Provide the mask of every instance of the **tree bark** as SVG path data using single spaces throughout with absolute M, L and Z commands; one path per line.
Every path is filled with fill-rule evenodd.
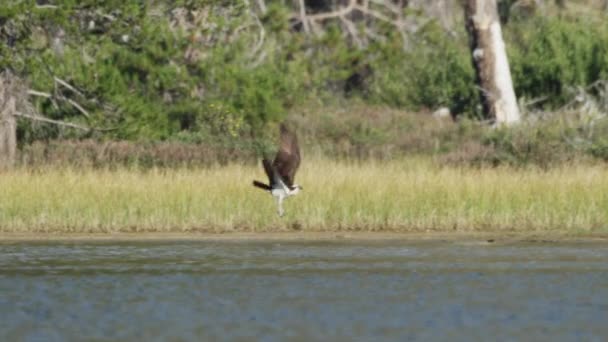
M 0 74 L 0 168 L 10 167 L 14 164 L 16 153 L 16 145 L 17 141 L 16 136 L 16 131 L 17 127 L 16 120 L 16 104 L 17 100 L 13 90 L 13 83 L 14 81 L 9 73 Z
M 484 114 L 496 124 L 510 124 L 518 122 L 520 118 L 519 111 L 514 90 L 497 10 L 496 0 L 465 0 L 465 21 L 470 43 L 473 63 L 476 73 L 477 82 L 480 89 Z

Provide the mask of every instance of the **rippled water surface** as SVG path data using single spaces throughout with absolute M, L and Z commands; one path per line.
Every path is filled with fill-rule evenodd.
M 559 340 L 608 341 L 608 244 L 547 244 L 489 245 L 456 243 L 360 242 L 286 243 L 273 242 L 261 243 L 221 242 L 111 243 L 70 242 L 46 244 L 0 244 L 0 341 L 127 340 L 131 341 L 188 340 L 206 341 L 225 340 L 297 341 L 512 340 Z

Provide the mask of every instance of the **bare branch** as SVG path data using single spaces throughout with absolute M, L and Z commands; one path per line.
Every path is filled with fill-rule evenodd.
M 308 22 L 310 29 L 311 27 L 311 32 L 317 36 L 319 36 L 321 33 L 321 26 L 318 22 L 313 20 L 309 20 Z
M 402 9 L 389 1 L 381 0 L 367 0 L 373 4 L 380 6 L 382 6 L 394 13 L 396 14 L 400 14 L 402 11 Z
M 90 118 L 90 115 L 88 111 L 87 111 L 80 105 L 76 102 L 71 99 L 67 99 L 67 103 L 68 102 L 82 113 L 85 117 Z
M 51 94 L 34 90 L 30 89 L 27 90 L 28 95 L 43 97 L 47 98 L 51 98 L 52 96 Z
M 116 17 L 112 15 L 108 14 L 102 14 L 102 17 L 111 21 L 115 21 L 116 19 Z
M 401 28 L 401 26 L 399 22 L 392 19 L 379 12 L 369 9 L 367 9 L 361 6 L 357 5 L 354 8 L 364 13 L 382 21 L 384 21 L 397 27 L 397 28 Z
M 59 108 L 52 94 L 44 92 L 28 89 L 27 92 L 28 95 L 42 97 L 46 98 L 50 100 L 52 105 L 53 105 L 53 108 L 57 109 Z
M 260 30 L 259 38 L 255 46 L 250 54 L 250 58 L 251 57 L 255 56 L 262 47 L 265 41 L 265 30 L 260 20 L 256 14 L 252 12 L 251 14 Z
M 316 14 L 307 16 L 310 20 L 313 20 L 320 21 L 328 19 L 335 18 L 349 14 L 356 6 L 356 4 L 354 0 L 350 0 L 349 4 L 348 5 L 337 10 L 332 12 Z
M 55 82 L 60 84 L 68 89 L 81 96 L 84 97 L 83 93 L 78 90 L 65 81 L 55 76 L 54 78 Z
M 257 4 L 259 9 L 262 14 L 266 14 L 267 10 L 266 4 L 265 4 L 264 0 L 257 0 Z
M 356 45 L 360 48 L 364 45 L 363 44 L 357 33 L 357 30 L 354 24 L 344 16 L 340 16 L 340 20 L 341 20 L 351 36 Z
M 382 35 L 376 33 L 372 30 L 370 29 L 366 29 L 365 32 L 366 36 L 372 39 L 373 40 L 381 42 L 386 42 L 386 37 Z
M 304 0 L 299 0 L 299 9 L 300 19 L 302 23 L 305 32 L 307 35 L 310 31 L 308 20 L 306 13 L 306 10 Z
M 14 116 L 22 117 L 33 120 L 43 122 L 49 123 L 57 125 L 62 126 L 78 129 L 86 131 L 91 131 L 91 128 L 72 123 L 55 120 L 51 119 L 38 115 L 34 115 L 18 112 Z
M 371 35 L 366 32 L 360 33 L 350 15 L 354 12 L 358 12 L 365 17 L 388 23 L 396 28 L 402 36 L 404 40 L 404 47 L 405 49 L 407 39 L 406 26 L 402 18 L 403 12 L 399 6 L 393 4 L 389 1 L 379 0 L 363 0 L 360 4 L 358 0 L 349 0 L 347 5 L 333 11 L 311 15 L 306 15 L 304 4 L 304 0 L 299 0 L 299 14 L 292 14 L 292 19 L 301 22 L 307 34 L 311 32 L 318 34 L 320 22 L 332 19 L 338 19 L 342 23 L 349 35 L 357 46 L 362 47 L 367 40 L 367 36 L 374 36 L 373 32 Z M 369 29 L 369 24 L 365 26 Z M 363 38 L 359 35 L 363 34 Z
M 394 20 L 380 12 L 370 9 L 369 6 L 357 4 L 356 0 L 350 0 L 348 5 L 337 10 L 332 12 L 323 13 L 312 15 L 307 16 L 308 19 L 318 21 L 329 19 L 342 17 L 349 14 L 354 10 L 357 10 L 365 14 L 376 18 L 377 19 L 390 23 L 398 27 L 400 26 Z M 386 3 L 383 2 L 382 5 L 386 7 L 388 2 Z M 379 3 L 381 2 L 375 1 L 373 3 Z
M 55 9 L 59 8 L 59 6 L 48 4 L 44 4 L 46 5 L 36 5 L 36 9 Z
M 59 98 L 60 100 L 64 100 L 71 104 L 73 106 L 86 117 L 90 119 L 90 113 L 74 100 L 60 96 Z M 28 92 L 27 90 L 28 95 L 37 96 L 46 98 L 53 99 L 53 95 L 47 93 L 29 89 Z
M 260 65 L 267 56 L 266 51 L 262 51 L 258 57 L 256 61 L 249 65 L 250 68 L 254 68 Z

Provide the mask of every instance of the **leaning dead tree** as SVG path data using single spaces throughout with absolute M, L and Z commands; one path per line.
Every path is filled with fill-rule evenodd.
M 16 153 L 16 146 L 17 140 L 16 133 L 17 123 L 16 125 L 17 98 L 14 94 L 19 87 L 16 81 L 6 73 L 0 75 L 0 168 L 11 166 L 14 161 Z
M 496 124 L 511 124 L 520 121 L 520 114 L 513 86 L 509 65 L 497 10 L 496 0 L 465 0 L 465 19 L 476 76 L 481 95 L 482 103 L 485 115 Z
M 55 101 L 60 100 L 65 101 L 74 107 L 85 116 L 88 117 L 89 113 L 79 104 L 75 101 L 60 95 L 55 95 L 30 89 L 16 76 L 9 71 L 5 71 L 0 74 L 0 168 L 4 168 L 12 166 L 15 162 L 17 153 L 17 119 L 22 118 L 35 121 L 87 131 L 91 131 L 91 128 L 81 125 L 64 121 L 51 119 L 39 114 L 29 100 L 28 96 L 44 97 Z M 65 87 L 77 92 L 78 91 L 69 84 L 59 78 L 55 78 L 55 83 L 60 86 Z

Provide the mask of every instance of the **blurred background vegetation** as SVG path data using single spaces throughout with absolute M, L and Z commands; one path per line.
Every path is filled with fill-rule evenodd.
M 72 163 L 90 165 L 136 164 L 146 166 L 203 165 L 236 161 L 255 161 L 258 155 L 272 149 L 277 123 L 287 118 L 297 126 L 308 153 L 339 156 L 346 159 L 389 158 L 414 154 L 431 155 L 443 163 L 472 164 L 549 165 L 576 160 L 608 160 L 608 125 L 604 119 L 608 110 L 608 18 L 605 0 L 542 1 L 500 0 L 501 18 L 515 89 L 526 120 L 514 129 L 489 129 L 479 120 L 480 108 L 459 1 L 386 1 L 386 6 L 400 21 L 399 29 L 380 20 L 372 26 L 352 12 L 348 21 L 320 20 L 316 30 L 298 21 L 299 2 L 282 0 L 81 1 L 7 0 L 0 4 L 0 70 L 9 70 L 26 82 L 29 89 L 46 96 L 30 95 L 29 100 L 40 115 L 98 128 L 87 132 L 21 119 L 18 128 L 22 164 Z M 306 1 L 308 15 L 326 13 L 340 7 L 340 1 Z M 450 118 L 430 115 L 439 108 L 449 108 Z

